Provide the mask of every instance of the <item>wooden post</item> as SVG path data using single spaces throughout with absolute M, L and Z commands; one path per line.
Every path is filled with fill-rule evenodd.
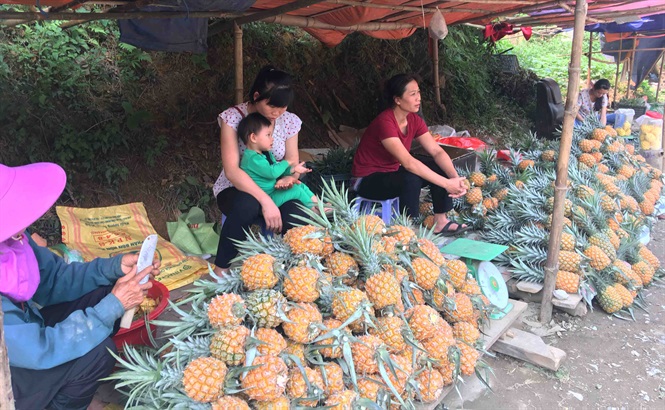
M 631 54 L 631 59 L 629 69 L 627 85 L 627 89 L 626 98 L 630 98 L 630 86 L 632 79 L 632 75 L 634 67 L 635 56 L 635 52 L 637 43 L 637 37 L 636 33 L 633 33 L 634 37 L 633 38 L 633 44 Z M 637 84 L 635 84 L 636 89 L 637 88 Z
M 432 46 L 433 80 L 435 95 L 435 100 L 438 106 L 440 107 L 442 103 L 441 99 L 440 86 L 439 58 L 439 46 L 438 39 L 434 38 L 430 38 Z
M 234 49 L 235 83 L 235 104 L 239 104 L 243 102 L 244 97 L 243 84 L 243 49 L 242 51 L 243 44 L 242 40 L 243 34 L 242 28 L 238 24 L 234 23 Z
M 4 337 L 3 313 L 0 309 L 0 409 L 15 410 L 13 393 L 11 383 L 11 376 Z M 0 305 L 2 298 L 0 295 Z
M 617 65 L 615 77 L 613 96 L 613 102 L 616 102 L 617 89 L 619 73 L 619 65 L 621 64 L 622 60 L 621 55 L 621 51 L 619 51 L 617 55 L 618 55 L 617 60 Z M 619 49 L 622 50 L 622 41 L 623 37 L 621 33 L 620 36 L 620 42 Z
M 565 106 L 563 126 L 560 142 L 560 151 L 557 165 L 552 226 L 548 246 L 548 252 L 546 261 L 542 303 L 540 313 L 540 321 L 544 323 L 551 321 L 552 311 L 552 298 L 559 265 L 558 261 L 560 244 L 563 228 L 564 205 L 567 186 L 569 158 L 572 144 L 573 128 L 576 115 L 581 72 L 580 66 L 584 34 L 584 26 L 588 7 L 586 0 L 577 0 L 575 8 L 575 19 L 570 63 L 568 71 L 569 75 L 566 101 Z
M 590 32 L 589 48 L 588 57 L 587 79 L 587 88 L 591 88 L 591 66 L 593 47 L 592 48 L 593 42 L 593 32 Z
M 657 103 L 658 101 L 659 94 L 661 87 L 662 78 L 663 72 L 663 67 L 665 60 L 665 49 L 661 54 L 661 61 L 658 79 L 656 94 L 655 97 Z

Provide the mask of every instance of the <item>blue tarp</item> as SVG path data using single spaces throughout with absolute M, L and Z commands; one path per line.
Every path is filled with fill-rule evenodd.
M 121 32 L 120 41 L 127 43 L 146 50 L 203 53 L 207 52 L 208 18 L 186 18 L 158 19 L 139 19 L 119 20 L 118 24 Z M 166 0 L 160 2 L 160 6 L 148 6 L 140 9 L 146 11 L 245 11 L 254 4 L 255 0 Z
M 592 24 L 585 26 L 585 30 L 591 32 L 614 33 L 638 32 L 643 34 L 646 32 L 665 33 L 665 14 L 659 14 L 641 18 L 639 21 L 621 24 L 615 23 L 602 23 Z

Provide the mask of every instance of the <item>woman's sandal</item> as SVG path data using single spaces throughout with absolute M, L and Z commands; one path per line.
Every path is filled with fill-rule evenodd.
M 440 234 L 446 236 L 455 236 L 467 231 L 472 228 L 471 227 L 471 226 L 462 227 L 462 224 L 458 224 L 452 221 L 449 221 L 440 231 L 436 232 L 433 233 L 436 234 Z M 457 224 L 457 228 L 455 229 L 450 229 L 450 224 Z

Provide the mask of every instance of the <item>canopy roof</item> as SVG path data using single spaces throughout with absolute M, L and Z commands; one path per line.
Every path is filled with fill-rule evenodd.
M 518 26 L 554 25 L 561 27 L 572 27 L 574 16 L 574 1 L 505 0 L 479 0 L 457 1 L 419 0 L 214 0 L 209 2 L 216 7 L 204 10 L 170 13 L 172 17 L 217 17 L 236 20 L 240 23 L 262 21 L 302 27 L 325 44 L 331 46 L 337 45 L 351 32 L 360 31 L 373 37 L 384 39 L 397 39 L 409 36 L 417 29 L 427 26 L 436 7 L 440 9 L 449 25 L 467 23 L 487 25 L 498 18 Z M 106 17 L 88 16 L 89 19 L 108 18 L 112 19 L 141 18 L 169 18 L 169 12 L 151 9 L 149 16 L 145 16 L 146 10 L 142 8 L 148 5 L 173 4 L 172 0 L 0 0 L 0 4 L 21 4 L 52 8 L 47 12 L 25 12 L 25 16 L 0 12 L 0 18 L 27 18 L 33 20 L 81 20 L 81 14 L 72 15 L 66 11 L 79 7 L 83 4 L 100 4 L 115 6 L 107 12 Z M 591 23 L 609 23 L 621 16 L 645 16 L 665 11 L 665 3 L 661 0 L 626 1 L 592 0 L 589 4 L 587 21 Z

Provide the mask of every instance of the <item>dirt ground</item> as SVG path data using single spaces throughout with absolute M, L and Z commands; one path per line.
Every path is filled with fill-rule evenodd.
M 486 357 L 485 361 L 491 366 L 496 376 L 492 381 L 493 393 L 484 388 L 479 387 L 466 395 L 463 403 L 455 396 L 447 403 L 450 408 L 488 409 L 616 408 L 665 409 L 665 283 L 656 283 L 644 292 L 648 311 L 635 309 L 635 321 L 626 321 L 607 315 L 597 307 L 581 319 L 556 311 L 548 330 L 558 326 L 562 329 L 543 339 L 548 343 L 567 352 L 567 358 L 559 370 L 555 373 L 500 354 L 494 358 Z M 665 263 L 665 220 L 660 220 L 655 227 L 649 247 L 661 261 Z M 525 330 L 543 330 L 538 321 L 539 304 L 532 303 L 522 317 L 521 327 Z

